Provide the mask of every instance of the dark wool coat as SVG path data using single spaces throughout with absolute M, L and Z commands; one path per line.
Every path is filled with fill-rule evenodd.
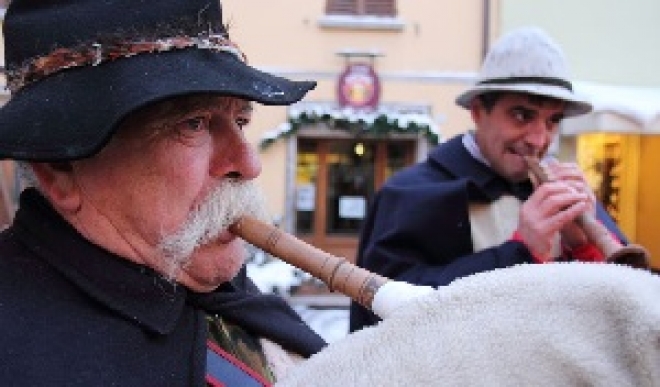
M 474 253 L 468 212 L 470 203 L 491 203 L 505 194 L 512 195 L 524 200 L 532 193 L 532 184 L 528 181 L 517 184 L 509 183 L 473 157 L 463 145 L 460 135 L 433 149 L 426 161 L 408 168 L 393 176 L 376 195 L 363 227 L 357 258 L 357 265 L 392 279 L 436 287 L 446 285 L 457 278 L 476 273 L 534 261 L 529 251 L 521 242 L 507 241 L 493 247 Z M 379 321 L 375 315 L 358 304 L 351 303 L 350 330 L 354 331 Z M 598 218 L 624 242 L 624 237 L 602 207 L 598 207 Z
M 217 314 L 256 335 L 266 337 L 297 353 L 309 355 L 321 349 L 324 341 L 306 326 L 295 313 L 279 298 L 260 294 L 244 274 L 210 294 L 196 294 L 174 285 L 150 269 L 128 261 L 86 241 L 50 207 L 43 197 L 34 190 L 27 190 L 22 194 L 20 207 L 13 225 L 0 235 L 0 385 L 20 386 L 205 386 L 207 323 L 205 317 L 208 313 Z

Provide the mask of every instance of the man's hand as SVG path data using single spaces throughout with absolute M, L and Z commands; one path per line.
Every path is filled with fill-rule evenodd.
M 550 181 L 539 186 L 526 202 L 522 205 L 519 218 L 518 233 L 523 242 L 537 258 L 547 261 L 553 259 L 552 254 L 553 243 L 560 231 L 575 232 L 571 227 L 567 227 L 574 223 L 574 219 L 583 212 L 589 209 L 589 195 L 579 191 L 575 188 L 573 183 L 562 181 Z M 575 237 L 572 233 L 569 237 Z
M 550 180 L 563 182 L 570 186 L 577 192 L 586 195 L 588 199 L 586 211 L 589 212 L 595 216 L 596 212 L 596 196 L 589 186 L 581 169 L 575 163 L 562 163 L 555 161 L 550 161 L 544 164 L 544 168 Z M 574 222 L 570 222 L 561 229 L 562 243 L 569 248 L 576 248 L 588 244 L 589 241 L 581 227 Z

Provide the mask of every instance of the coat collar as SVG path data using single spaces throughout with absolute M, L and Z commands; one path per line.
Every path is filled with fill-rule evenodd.
M 68 280 L 95 301 L 125 317 L 156 333 L 167 334 L 173 331 L 182 312 L 186 300 L 187 292 L 185 288 L 174 284 L 151 269 L 131 262 L 104 249 L 86 240 L 56 212 L 40 193 L 33 189 L 27 189 L 21 194 L 20 205 L 14 224 L 18 236 L 28 249 L 59 271 Z
M 462 136 L 457 136 L 435 148 L 429 156 L 429 160 L 437 165 L 455 178 L 467 178 L 469 181 L 469 194 L 471 198 L 480 199 L 485 199 L 489 201 L 495 200 L 505 194 L 513 195 L 522 200 L 527 199 L 531 193 L 533 189 L 531 181 L 527 180 L 520 183 L 512 183 L 507 181 L 498 175 L 489 167 L 472 156 L 465 147 L 462 140 Z

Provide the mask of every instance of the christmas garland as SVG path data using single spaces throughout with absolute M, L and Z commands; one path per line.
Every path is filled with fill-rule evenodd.
M 342 130 L 356 135 L 361 134 L 368 134 L 378 136 L 394 133 L 421 133 L 431 145 L 438 144 L 440 137 L 436 125 L 428 115 L 419 113 L 404 113 L 381 110 L 372 112 L 357 111 L 353 109 L 329 109 L 318 107 L 314 109 L 300 110 L 292 108 L 289 112 L 288 121 L 282 124 L 275 129 L 266 133 L 260 143 L 260 149 L 264 150 L 276 141 L 293 135 L 302 127 L 312 125 L 323 124 L 332 130 Z

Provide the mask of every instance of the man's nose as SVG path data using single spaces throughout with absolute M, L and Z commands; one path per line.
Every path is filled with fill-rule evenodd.
M 261 172 L 261 163 L 257 154 L 254 148 L 244 137 L 241 131 L 237 133 L 232 133 L 230 139 L 225 136 L 216 136 L 215 143 L 216 141 L 212 162 L 211 160 L 210 173 L 216 177 L 223 177 L 248 180 L 256 178 Z
M 528 144 L 533 146 L 537 149 L 544 148 L 549 140 L 550 131 L 545 122 L 539 120 L 531 124 L 525 136 L 525 140 Z

